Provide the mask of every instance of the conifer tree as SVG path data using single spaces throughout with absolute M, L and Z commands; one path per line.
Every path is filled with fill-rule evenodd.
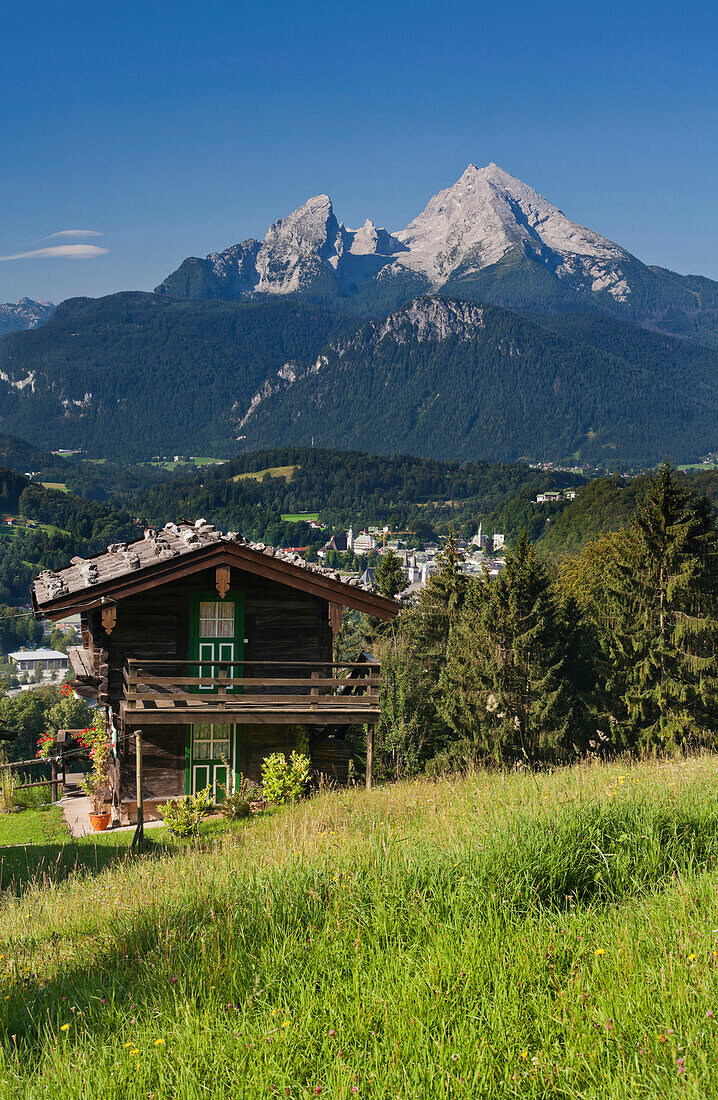
M 633 520 L 625 557 L 616 563 L 606 611 L 605 635 L 614 669 L 625 743 L 630 747 L 673 747 L 691 741 L 713 741 L 718 717 L 718 544 L 714 517 L 707 500 L 695 500 L 680 486 L 670 465 L 665 463 L 649 486 L 646 499 Z
M 415 606 L 403 610 L 388 634 L 382 639 L 380 655 L 382 666 L 382 720 L 378 730 L 376 746 L 377 757 L 382 756 L 387 771 L 397 777 L 409 774 L 445 749 L 447 740 L 446 726 L 439 713 L 441 671 L 445 662 L 449 636 L 461 613 L 467 590 L 467 580 L 460 570 L 461 556 L 453 533 L 448 536 L 443 550 L 437 559 L 439 567 L 422 590 Z
M 376 566 L 374 575 L 377 588 L 381 595 L 391 598 L 398 596 L 406 586 L 406 580 L 403 567 L 398 556 L 393 550 L 390 550 L 382 556 Z
M 507 554 L 505 571 L 497 578 L 476 585 L 467 601 L 461 619 L 451 633 L 442 681 L 442 713 L 458 737 L 470 737 L 478 756 L 503 761 L 521 758 L 533 762 L 559 755 L 568 738 L 572 709 L 571 693 L 562 673 L 566 656 L 560 626 L 559 615 L 547 572 L 524 531 L 515 550 Z

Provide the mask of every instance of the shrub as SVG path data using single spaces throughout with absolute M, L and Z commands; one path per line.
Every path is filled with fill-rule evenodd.
M 238 791 L 226 793 L 226 795 L 222 802 L 218 804 L 218 811 L 229 820 L 237 820 L 251 816 L 250 804 L 247 797 Z
M 50 786 L 35 786 L 17 790 L 16 795 L 16 804 L 20 804 L 26 809 L 38 809 L 42 807 L 50 805 L 52 801 L 52 795 Z M 18 784 L 28 784 L 34 782 L 34 777 L 29 773 L 18 776 Z
M 158 810 L 162 815 L 164 821 L 174 835 L 178 837 L 187 837 L 196 831 L 203 817 L 213 809 L 212 789 L 208 787 L 196 794 L 173 800 L 158 806 Z
M 310 778 L 310 759 L 305 755 L 293 750 L 289 762 L 283 753 L 273 753 L 263 761 L 262 784 L 264 797 L 270 802 L 279 805 L 287 803 L 296 803 L 306 791 Z

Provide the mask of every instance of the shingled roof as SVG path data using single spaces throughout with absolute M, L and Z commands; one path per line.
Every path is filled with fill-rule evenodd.
M 92 596 L 97 593 L 97 603 L 103 602 L 100 597 L 117 588 L 116 597 L 121 598 L 121 589 L 127 590 L 127 581 L 142 576 L 171 580 L 173 564 L 182 565 L 189 556 L 196 555 L 198 569 L 211 564 L 217 556 L 224 556 L 236 567 L 278 579 L 295 587 L 302 587 L 350 607 L 369 606 L 369 613 L 392 618 L 398 608 L 395 602 L 375 594 L 371 586 L 355 578 L 343 582 L 338 572 L 304 560 L 298 553 L 274 548 L 260 542 L 255 544 L 236 532 L 223 533 L 203 518 L 193 523 L 168 523 L 162 529 L 146 528 L 143 538 L 130 543 L 112 544 L 103 552 L 90 558 L 75 557 L 67 567 L 58 571 L 44 570 L 32 583 L 33 605 L 38 615 L 55 610 L 66 610 L 76 604 L 94 606 Z

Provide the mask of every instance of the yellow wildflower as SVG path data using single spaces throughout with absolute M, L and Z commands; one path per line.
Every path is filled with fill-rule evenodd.
M 66 1023 L 61 1026 L 60 1030 L 65 1032 L 69 1030 L 70 1024 Z
M 154 1045 L 157 1046 L 162 1045 L 166 1042 L 163 1038 L 159 1038 L 154 1040 Z
M 690 953 L 688 956 L 688 960 L 690 961 L 695 960 L 695 956 L 696 957 L 694 953 Z
M 598 956 L 603 955 L 606 951 L 602 948 L 600 947 L 595 950 L 595 955 Z
M 135 1048 L 130 1051 L 130 1053 L 133 1057 L 134 1056 L 139 1054 L 139 1049 Z

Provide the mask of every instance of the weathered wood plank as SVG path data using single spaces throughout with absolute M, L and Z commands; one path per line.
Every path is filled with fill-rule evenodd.
M 134 713 L 130 711 L 122 712 L 127 727 L 150 725 L 185 725 L 189 723 L 201 723 L 222 721 L 237 725 L 251 724 L 264 725 L 329 725 L 336 726 L 359 725 L 379 721 L 380 713 L 378 709 L 361 711 L 303 710 L 292 708 L 284 710 L 250 710 L 243 711 L 227 710 L 219 713 L 217 709 L 189 709 L 179 708 L 174 711 L 168 709 L 150 710 Z

